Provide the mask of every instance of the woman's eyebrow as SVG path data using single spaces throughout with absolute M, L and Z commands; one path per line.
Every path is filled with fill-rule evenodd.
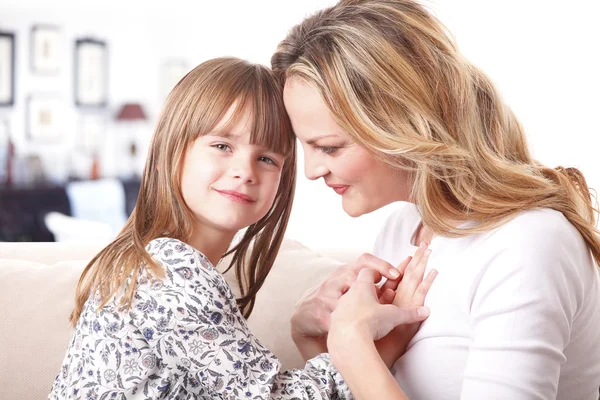
M 312 145 L 317 141 L 324 138 L 331 137 L 337 137 L 337 135 L 331 134 L 327 135 L 324 135 L 318 136 L 314 138 L 310 139 L 306 141 L 307 144 Z

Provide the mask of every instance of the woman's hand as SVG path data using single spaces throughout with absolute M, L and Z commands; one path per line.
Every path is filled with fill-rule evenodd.
M 410 257 L 402 264 L 405 265 L 403 277 L 401 281 L 388 281 L 382 286 L 382 290 L 387 293 L 391 290 L 395 290 L 395 295 L 391 303 L 402 308 L 416 308 L 424 305 L 425 298 L 437 274 L 437 270 L 431 270 L 428 275 L 424 278 L 424 274 L 425 270 L 431 250 L 427 249 L 427 243 L 422 243 L 411 259 Z M 387 366 L 391 367 L 396 360 L 406 351 L 407 346 L 418 330 L 421 322 L 417 322 L 412 324 L 403 324 L 396 327 L 386 336 L 377 342 L 376 346 L 382 358 Z
M 331 323 L 328 338 L 328 344 L 339 339 L 343 341 L 346 336 L 355 336 L 374 341 L 384 337 L 397 326 L 419 323 L 428 317 L 430 311 L 424 306 L 400 306 L 393 304 L 381 304 L 379 298 L 375 284 L 379 280 L 376 272 L 369 269 L 362 269 L 356 280 L 346 294 L 341 297 L 336 308 L 331 315 Z M 433 279 L 421 282 L 418 286 L 424 287 L 426 292 Z
M 361 270 L 368 269 L 372 271 L 374 283 L 380 280 L 383 275 L 391 282 L 397 281 L 403 272 L 390 264 L 370 254 L 364 254 L 354 262 L 337 268 L 319 285 L 307 291 L 297 303 L 291 321 L 292 337 L 305 360 L 313 357 L 319 353 L 327 350 L 325 343 L 329 329 L 330 319 L 331 314 L 336 307 L 341 296 L 346 293 L 357 277 Z M 393 299 L 394 293 L 388 289 L 384 302 L 389 302 Z

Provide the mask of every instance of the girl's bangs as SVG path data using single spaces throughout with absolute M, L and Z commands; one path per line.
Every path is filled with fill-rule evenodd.
M 280 89 L 271 77 L 257 71 L 258 77 L 246 81 L 233 104 L 237 105 L 231 116 L 223 128 L 227 130 L 241 121 L 248 114 L 251 120 L 250 132 L 250 144 L 263 146 L 272 151 L 287 156 L 293 148 L 295 138 L 292 128 L 285 110 Z

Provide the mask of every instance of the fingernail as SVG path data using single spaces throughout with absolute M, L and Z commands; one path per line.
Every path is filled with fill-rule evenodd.
M 422 249 L 425 249 L 427 246 L 428 245 L 424 242 L 421 242 L 419 247 Z
M 399 277 L 400 275 L 399 271 L 397 269 L 393 268 L 392 267 L 389 271 L 389 274 L 395 279 Z
M 430 314 L 430 310 L 426 307 L 420 307 L 417 311 L 418 316 L 421 318 L 425 318 L 429 316 Z

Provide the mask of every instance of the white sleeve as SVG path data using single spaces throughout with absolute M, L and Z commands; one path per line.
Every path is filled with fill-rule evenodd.
M 570 246 L 557 235 L 551 232 L 548 236 L 532 234 L 531 241 L 510 246 L 492 256 L 474 289 L 471 306 L 471 320 L 473 327 L 473 340 L 467 361 L 461 395 L 461 400 L 496 399 L 526 400 L 537 399 L 556 399 L 561 364 L 567 360 L 563 352 L 570 339 L 571 326 L 577 307 L 575 278 L 576 270 L 573 254 L 582 250 L 579 246 Z

